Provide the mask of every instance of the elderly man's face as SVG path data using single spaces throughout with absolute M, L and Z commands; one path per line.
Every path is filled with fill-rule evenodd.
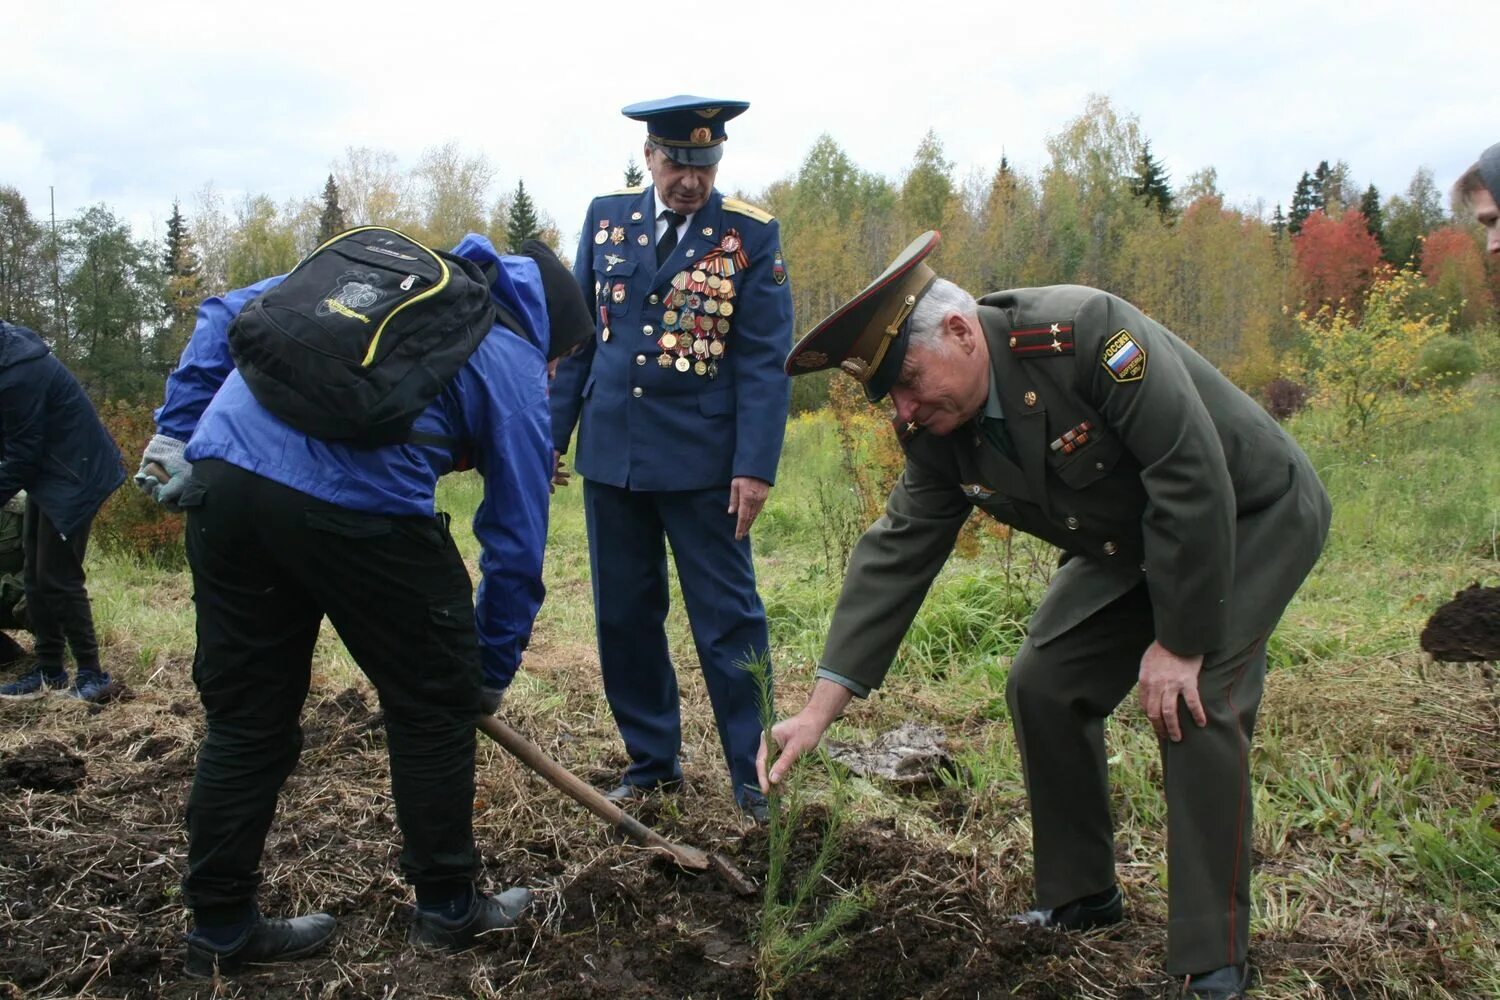
M 945 318 L 939 338 L 932 346 L 912 346 L 908 348 L 900 377 L 889 393 L 901 421 L 922 427 L 935 434 L 946 435 L 974 418 L 982 409 L 989 390 L 988 346 L 977 324 L 957 312 Z
M 1472 194 L 1469 204 L 1477 221 L 1485 228 L 1488 253 L 1500 256 L 1500 209 L 1494 196 L 1486 189 L 1482 188 Z
M 648 145 L 645 152 L 647 167 L 652 176 L 659 200 L 659 208 L 669 208 L 684 215 L 691 215 L 706 203 L 716 178 L 717 164 L 704 167 L 685 166 L 674 161 L 663 152 Z

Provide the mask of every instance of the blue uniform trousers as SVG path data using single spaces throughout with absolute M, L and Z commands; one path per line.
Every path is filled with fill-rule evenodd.
M 632 761 L 624 781 L 645 787 L 679 779 L 681 732 L 678 686 L 664 627 L 669 605 L 666 542 L 670 542 L 689 619 L 738 803 L 759 797 L 754 761 L 761 733 L 755 680 L 742 665 L 758 657 L 769 663 L 766 616 L 757 592 L 749 539 L 735 540 L 736 517 L 727 513 L 729 486 L 683 491 L 635 491 L 584 480 L 584 496 L 599 650 L 605 694 Z

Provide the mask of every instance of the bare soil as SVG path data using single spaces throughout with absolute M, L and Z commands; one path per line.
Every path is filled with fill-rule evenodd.
M 395 872 L 398 846 L 380 715 L 362 689 L 315 690 L 303 715 L 306 749 L 284 792 L 263 861 L 262 911 L 279 916 L 325 909 L 340 921 L 332 946 L 318 957 L 207 982 L 184 980 L 181 936 L 187 925 L 178 888 L 185 861 L 183 811 L 203 722 L 183 663 L 159 665 L 150 682 L 101 707 L 52 698 L 0 709 L 0 997 L 366 997 L 751 998 L 758 992 L 753 939 L 761 900 L 739 894 L 716 873 L 686 874 L 653 854 L 615 839 L 594 819 L 497 748 L 482 741 L 475 812 L 486 886 L 528 885 L 538 899 L 521 923 L 459 956 L 416 955 L 405 943 L 410 894 Z M 899 816 L 865 819 L 848 829 L 822 898 L 856 885 L 870 889 L 873 905 L 846 931 L 846 949 L 792 980 L 778 995 L 785 998 L 1154 998 L 1178 995 L 1160 970 L 1166 931 L 1160 896 L 1125 878 L 1131 919 L 1117 928 L 1077 937 L 1023 928 L 1007 919 L 1029 903 L 1029 861 L 1022 850 L 988 851 L 970 831 L 1025 822 L 1024 798 L 1016 794 L 974 796 L 920 784 L 900 791 Z M 726 855 L 758 885 L 766 872 L 766 831 L 743 823 L 728 801 L 705 704 L 689 705 L 688 787 L 678 795 L 648 800 L 637 813 L 666 836 Z M 1290 935 L 1256 935 L 1255 962 L 1274 976 L 1294 973 L 1306 996 L 1356 998 L 1392 995 L 1333 957 L 1352 945 L 1337 928 L 1311 921 Z M 625 763 L 604 713 L 554 705 L 528 716 L 524 701 L 510 721 L 585 780 L 606 785 Z M 1412 978 L 1454 981 L 1421 913 L 1387 922 L 1383 949 L 1402 948 Z M 789 867 L 793 875 L 807 867 L 823 817 L 813 809 Z M 551 671 L 558 685 L 595 683 L 576 663 L 541 661 L 527 669 Z

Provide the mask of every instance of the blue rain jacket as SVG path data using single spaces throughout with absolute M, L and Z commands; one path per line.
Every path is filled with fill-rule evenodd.
M 175 371 L 168 378 L 164 405 L 155 414 L 160 434 L 188 442 L 187 460 L 219 459 L 330 503 L 361 512 L 433 517 L 436 480 L 466 458 L 484 479 L 484 497 L 473 518 L 473 530 L 481 545 L 476 617 L 486 687 L 504 689 L 514 677 L 544 595 L 542 564 L 547 529 L 552 463 L 545 354 L 550 333 L 539 270 L 528 258 L 499 255 L 486 238 L 470 233 L 453 251 L 469 260 L 496 265 L 490 293 L 528 328 L 512 332 L 496 325 L 444 391 L 417 419 L 412 430 L 462 441 L 457 453 L 444 446 L 410 443 L 366 450 L 310 437 L 279 420 L 257 402 L 233 364 L 226 335 L 231 322 L 253 298 L 283 281 L 285 274 L 203 301 L 194 332 Z

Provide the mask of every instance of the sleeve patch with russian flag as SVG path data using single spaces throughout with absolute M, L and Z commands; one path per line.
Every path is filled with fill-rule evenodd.
M 1121 329 L 1105 343 L 1102 354 L 1102 364 L 1114 380 L 1122 383 L 1138 381 L 1143 378 L 1146 368 L 1147 356 L 1145 350 L 1131 335 L 1127 330 Z

